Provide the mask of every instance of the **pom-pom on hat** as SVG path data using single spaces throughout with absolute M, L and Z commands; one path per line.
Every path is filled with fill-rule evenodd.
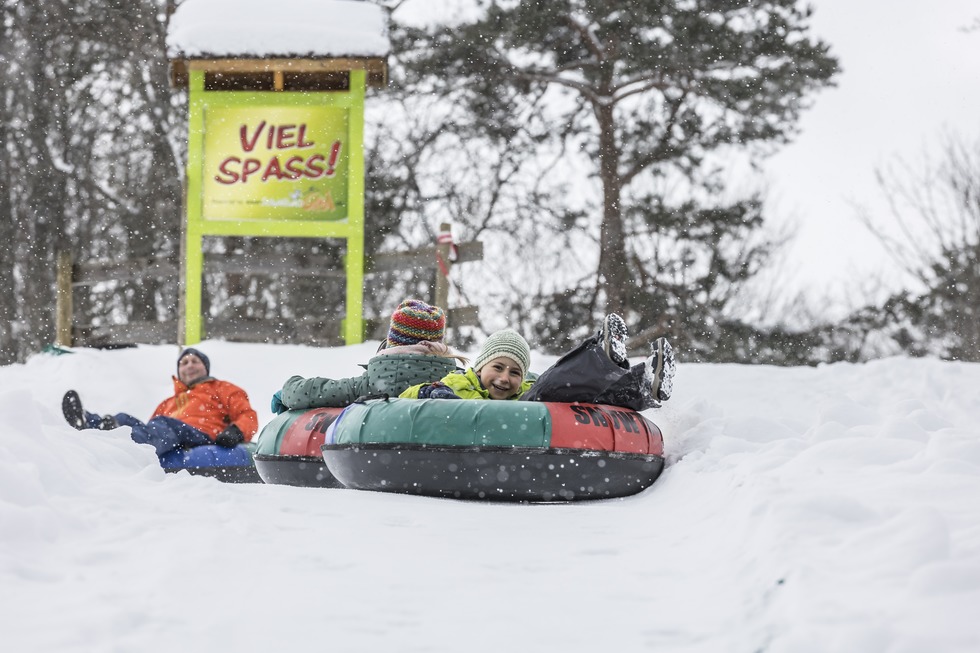
M 177 359 L 178 373 L 180 362 L 186 355 L 192 354 L 199 358 L 204 365 L 206 371 L 206 375 L 210 376 L 210 362 L 208 357 L 204 353 L 197 349 L 193 348 L 185 348 L 180 354 Z
M 415 299 L 409 299 L 402 302 L 392 314 L 386 342 L 387 347 L 416 344 L 421 341 L 440 342 L 444 338 L 446 318 L 443 309 Z
M 473 365 L 473 369 L 476 373 L 487 363 L 498 357 L 506 357 L 517 363 L 521 370 L 522 376 L 526 377 L 530 362 L 530 349 L 528 344 L 522 336 L 512 329 L 508 328 L 495 332 L 488 337 Z

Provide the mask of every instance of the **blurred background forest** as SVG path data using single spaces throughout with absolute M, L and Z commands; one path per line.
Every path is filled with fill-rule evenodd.
M 630 354 L 641 355 L 661 334 L 670 337 L 681 360 L 795 365 L 905 354 L 980 361 L 980 145 L 947 133 L 939 155 L 878 170 L 879 184 L 890 200 L 890 214 L 860 216 L 911 281 L 907 290 L 849 305 L 846 318 L 827 321 L 822 301 L 782 288 L 772 266 L 791 234 L 770 228 L 763 192 L 732 186 L 731 166 L 750 166 L 793 137 L 800 115 L 841 70 L 832 46 L 809 33 L 806 6 L 789 0 L 712 4 L 710 13 L 690 3 L 566 1 L 486 3 L 485 11 L 462 24 L 418 26 L 400 22 L 400 2 L 379 3 L 391 11 L 390 85 L 367 96 L 366 249 L 370 271 L 372 256 L 433 244 L 440 222 L 452 222 L 457 241 L 482 241 L 485 258 L 454 269 L 449 303 L 480 307 L 480 328 L 452 330 L 453 345 L 465 347 L 507 324 L 521 330 L 536 348 L 555 354 L 591 330 L 606 311 L 620 312 L 631 328 Z M 54 341 L 58 252 L 68 252 L 74 261 L 142 261 L 147 267 L 179 259 L 186 146 L 187 92 L 170 86 L 165 41 L 168 18 L 177 0 L 0 0 L 0 230 L 0 267 L 10 290 L 0 295 L 0 364 L 20 361 Z M 344 281 L 326 283 L 303 270 L 343 258 L 343 243 L 305 239 L 209 238 L 210 255 L 288 261 L 295 273 L 252 274 L 247 270 L 206 274 L 205 312 L 212 320 L 308 320 L 343 314 Z M 74 288 L 76 321 L 108 327 L 134 321 L 177 322 L 179 280 L 173 276 L 108 279 Z M 365 291 L 365 315 L 383 318 L 403 296 L 432 297 L 435 268 L 374 272 Z

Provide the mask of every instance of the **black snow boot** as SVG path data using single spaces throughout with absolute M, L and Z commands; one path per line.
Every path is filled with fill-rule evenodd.
M 65 394 L 62 401 L 62 406 L 63 414 L 67 422 L 76 429 L 81 430 L 86 428 L 86 422 L 85 413 L 79 396 L 77 392 L 73 390 L 69 390 Z
M 602 328 L 600 332 L 603 349 L 612 361 L 618 365 L 626 367 L 627 355 L 626 341 L 627 337 L 627 327 L 622 317 L 614 313 L 610 313 L 604 318 Z
M 671 345 L 666 338 L 660 337 L 655 343 L 653 352 L 646 362 L 649 381 L 650 393 L 659 402 L 667 401 L 670 397 L 672 392 L 672 381 L 676 371 L 676 365 Z

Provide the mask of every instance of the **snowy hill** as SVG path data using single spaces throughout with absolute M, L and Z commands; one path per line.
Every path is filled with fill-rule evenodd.
M 0 606 L 3 648 L 13 651 L 380 651 L 489 651 L 868 652 L 980 651 L 980 425 L 980 365 L 906 359 L 805 368 L 680 364 L 672 402 L 646 414 L 664 430 L 668 462 L 662 477 L 648 490 L 629 499 L 557 505 L 491 504 L 374 493 L 264 485 L 234 485 L 160 470 L 151 447 L 133 444 L 123 429 L 107 433 L 73 431 L 60 416 L 60 397 L 67 388 L 77 388 L 88 408 L 147 416 L 169 390 L 178 349 L 149 345 L 133 349 L 36 355 L 26 364 L 0 368 Z M 290 374 L 341 376 L 358 373 L 377 343 L 335 349 L 204 342 L 214 373 L 246 388 L 264 424 L 271 419 L 268 398 Z M 534 354 L 531 368 L 540 372 L 555 359 Z

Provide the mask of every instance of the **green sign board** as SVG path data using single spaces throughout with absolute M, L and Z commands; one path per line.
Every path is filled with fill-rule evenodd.
M 203 238 L 207 236 L 249 236 L 335 238 L 346 239 L 345 271 L 347 281 L 343 335 L 348 345 L 362 341 L 364 168 L 363 147 L 363 106 L 365 90 L 365 71 L 351 69 L 349 91 L 291 92 L 205 91 L 204 70 L 191 68 L 189 83 L 189 120 L 185 244 L 184 344 L 194 344 L 202 340 L 201 291 L 203 271 Z
M 340 220 L 347 218 L 349 163 L 348 112 L 342 108 L 318 106 L 308 107 L 234 107 L 219 106 L 206 108 L 204 114 L 203 213 L 206 220 Z

